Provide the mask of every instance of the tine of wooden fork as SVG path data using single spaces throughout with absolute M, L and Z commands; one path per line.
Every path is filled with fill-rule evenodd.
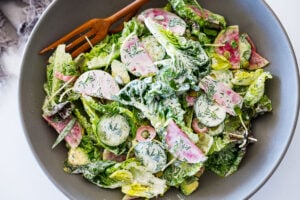
M 88 21 L 75 29 L 69 33 L 65 36 L 59 39 L 51 44 L 47 47 L 40 51 L 39 53 L 42 54 L 57 47 L 59 44 L 63 44 L 70 40 L 71 39 L 75 36 L 80 35 L 78 34 L 82 33 L 90 28 L 91 28 L 91 26 L 95 20 L 96 19 L 92 19 Z
M 87 41 L 71 53 L 71 54 L 73 58 L 77 57 L 80 53 L 84 52 L 91 48 L 92 48 L 91 44 L 95 44 L 101 40 L 105 37 L 105 34 L 102 38 L 95 36 L 97 37 L 92 38 L 89 42 Z
M 68 51 L 72 49 L 83 42 L 87 42 L 86 39 L 87 37 L 88 39 L 92 36 L 95 35 L 94 31 L 90 30 L 90 31 L 84 34 L 83 34 L 79 37 L 73 41 L 69 43 L 66 47 L 66 51 Z

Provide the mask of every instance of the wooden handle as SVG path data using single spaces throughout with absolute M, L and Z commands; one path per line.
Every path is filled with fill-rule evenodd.
M 137 10 L 133 12 L 128 14 L 129 15 L 126 15 L 124 20 L 120 25 L 115 28 L 111 30 L 109 30 L 109 33 L 112 34 L 117 33 L 123 30 L 124 26 L 124 23 L 129 21 L 133 17 L 137 14 L 138 10 Z
M 106 19 L 112 23 L 116 22 L 117 21 L 121 18 L 132 12 L 133 12 L 137 10 L 142 6 L 150 0 L 135 0 L 135 1 L 122 9 Z

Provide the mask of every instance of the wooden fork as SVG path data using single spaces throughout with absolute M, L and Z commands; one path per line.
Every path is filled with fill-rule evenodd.
M 71 53 L 72 57 L 76 57 L 81 53 L 86 51 L 94 45 L 106 37 L 112 24 L 116 22 L 123 17 L 127 20 L 134 16 L 139 8 L 150 0 L 135 0 L 135 1 L 122 9 L 111 16 L 107 18 L 94 18 L 86 22 L 82 25 L 78 27 L 63 37 L 54 42 L 47 47 L 40 51 L 40 54 L 42 54 L 57 47 L 60 44 L 66 44 L 66 51 Z M 111 32 L 116 32 L 124 27 L 122 25 L 115 29 Z

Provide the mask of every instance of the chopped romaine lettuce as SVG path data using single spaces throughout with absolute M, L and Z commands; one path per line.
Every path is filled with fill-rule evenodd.
M 84 54 L 85 61 L 84 62 L 83 70 L 108 67 L 115 58 L 119 57 L 120 53 L 120 47 L 119 38 L 121 37 L 120 32 L 119 34 L 115 34 L 106 36 L 106 38 L 92 48 L 90 52 Z
M 266 79 L 271 79 L 272 77 L 272 75 L 268 72 L 264 72 L 260 74 L 256 80 L 252 82 L 252 83 L 249 87 L 244 97 L 244 101 L 246 105 L 251 106 L 252 106 L 258 102 L 262 97 L 264 95 L 265 89 L 265 83 Z
M 124 184 L 122 187 L 122 192 L 130 196 L 147 198 L 147 199 L 156 197 L 159 195 L 163 195 L 167 190 L 168 189 L 165 180 L 155 177 L 151 172 L 147 171 L 144 167 L 140 166 L 134 166 L 129 169 L 133 176 L 133 181 L 129 184 Z
M 43 114 L 50 117 L 57 108 L 59 103 L 63 103 L 60 100 L 60 95 L 68 88 L 72 85 L 72 81 L 74 81 L 79 72 L 78 71 L 72 58 L 70 54 L 65 52 L 65 45 L 59 45 L 53 54 L 49 59 L 49 63 L 47 67 L 47 81 L 44 85 L 44 88 L 47 94 L 43 106 Z M 72 78 L 65 82 L 55 74 L 60 74 L 61 76 L 68 75 L 72 76 Z
M 107 188 L 112 188 L 110 189 L 121 187 L 122 183 L 123 182 L 110 178 L 105 172 L 105 170 L 110 167 L 114 165 L 116 163 L 113 161 L 103 161 L 99 160 L 99 161 L 89 163 L 85 165 L 80 166 L 74 169 L 71 173 L 74 174 L 82 174 L 84 178 L 85 178 L 96 185 L 100 187 Z
M 272 110 L 272 104 L 270 99 L 265 95 L 263 95 L 263 97 L 258 101 L 256 106 L 255 109 L 255 116 L 260 115 L 261 115 L 267 112 L 271 112 Z
M 209 68 L 210 60 L 206 53 L 199 42 L 191 40 L 187 40 L 186 38 L 178 36 L 152 20 L 147 18 L 145 21 L 146 26 L 153 35 L 157 40 L 165 49 L 167 53 L 171 58 L 173 62 L 169 65 L 166 65 L 164 70 L 160 73 L 164 73 L 160 75 L 159 74 L 160 80 L 164 81 L 167 83 L 172 83 L 170 86 L 174 89 L 181 92 L 187 91 L 189 89 L 200 90 L 197 86 L 198 78 L 202 77 L 209 73 Z
M 239 70 L 234 73 L 234 77 L 231 81 L 234 85 L 247 86 L 253 83 L 263 72 L 263 70 L 262 69 L 258 69 L 254 71 L 251 71 Z
M 138 108 L 151 122 L 154 127 L 158 128 L 164 124 L 168 119 L 172 118 L 179 121 L 183 121 L 184 110 L 182 109 L 175 91 L 166 84 L 162 82 L 153 82 L 152 77 L 141 80 L 136 80 L 132 81 L 123 88 L 119 93 L 115 100 L 125 105 L 129 105 Z
M 202 163 L 191 164 L 184 162 L 177 161 L 173 163 L 173 164 L 166 168 L 166 169 L 163 174 L 162 178 L 165 179 L 168 186 L 173 186 L 177 187 L 187 178 L 195 175 L 200 170 L 203 165 Z
M 201 25 L 200 26 L 220 29 L 218 28 L 223 28 L 226 26 L 226 22 L 223 16 L 213 13 L 201 7 L 196 0 L 169 0 L 170 3 L 177 14 L 183 18 L 191 20 L 196 22 Z
M 227 58 L 222 55 L 215 53 L 210 53 L 209 55 L 211 56 L 212 60 L 212 66 L 211 64 L 212 69 L 217 70 L 226 70 L 232 68 L 231 64 L 228 60 Z
M 225 137 L 225 141 L 223 141 L 224 139 L 220 138 L 216 139 L 211 150 L 211 154 L 205 164 L 206 169 L 207 169 L 215 173 L 220 176 L 224 177 L 229 175 L 236 171 L 245 153 L 245 150 L 241 149 L 239 149 L 238 145 L 232 142 L 227 143 L 229 142 L 228 141 Z

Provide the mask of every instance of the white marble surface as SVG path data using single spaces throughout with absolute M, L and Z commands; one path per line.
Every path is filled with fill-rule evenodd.
M 67 199 L 50 181 L 43 172 L 34 158 L 26 141 L 24 134 L 22 130 L 18 113 L 18 106 L 17 85 L 18 75 L 10 80 L 6 86 L 0 89 L 0 111 L 1 141 L 0 150 L 1 154 L 0 171 L 0 199 L 7 200 L 5 199 L 21 200 L 25 199 L 38 200 L 65 200 Z M 251 199 L 256 200 L 264 200 L 268 199 L 277 200 L 287 199 L 292 200 L 296 200 L 300 199 L 300 193 L 299 189 L 300 181 L 300 161 L 298 153 L 300 152 L 300 123 L 298 123 L 295 135 L 288 151 L 280 166 L 269 180 Z M 300 58 L 300 38 L 299 13 L 300 1 L 294 0 L 266 0 L 278 16 L 287 31 L 295 50 L 299 64 Z M 13 61 L 12 63 L 18 64 L 18 61 Z

